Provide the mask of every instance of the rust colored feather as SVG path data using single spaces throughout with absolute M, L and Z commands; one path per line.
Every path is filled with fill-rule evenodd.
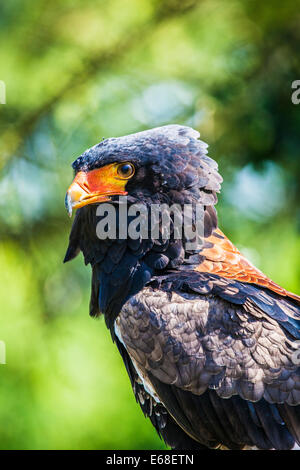
M 206 239 L 212 246 L 212 247 L 204 249 L 201 254 L 206 258 L 196 269 L 196 271 L 213 273 L 221 277 L 228 278 L 247 283 L 256 284 L 269 289 L 280 295 L 291 298 L 299 302 L 300 302 L 300 296 L 292 293 L 283 288 L 274 282 L 247 260 L 223 233 L 220 229 L 216 229 L 211 236 Z

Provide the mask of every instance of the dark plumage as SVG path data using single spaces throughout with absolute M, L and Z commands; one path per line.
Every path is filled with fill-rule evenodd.
M 86 264 L 92 265 L 92 280 L 90 310 L 92 317 L 102 314 L 124 361 L 136 398 L 145 414 L 168 445 L 176 449 L 199 449 L 225 447 L 233 449 L 255 446 L 261 449 L 291 449 L 300 439 L 300 380 L 299 357 L 300 321 L 300 298 L 274 283 L 245 259 L 218 228 L 215 205 L 222 180 L 216 163 L 207 156 L 207 145 L 198 139 L 199 133 L 187 127 L 171 125 L 119 138 L 107 139 L 82 154 L 73 164 L 77 176 L 66 197 L 67 210 L 79 207 L 74 220 L 65 261 L 70 260 L 82 250 Z M 152 204 L 202 204 L 204 212 L 204 232 L 200 237 L 201 247 L 187 250 L 188 237 L 178 240 L 171 229 L 171 237 L 166 241 L 160 231 L 158 238 L 121 239 L 117 231 L 115 239 L 100 240 L 96 235 L 97 215 L 97 202 L 110 201 L 120 211 L 119 194 L 128 193 L 128 204 L 141 203 L 149 210 Z M 129 162 L 134 170 L 130 177 L 120 176 L 121 165 Z M 190 224 L 196 222 L 193 212 Z

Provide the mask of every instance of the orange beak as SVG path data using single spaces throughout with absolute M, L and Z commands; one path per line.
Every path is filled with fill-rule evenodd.
M 65 205 L 69 215 L 71 217 L 73 209 L 77 209 L 86 205 L 110 201 L 110 196 L 121 195 L 127 195 L 125 188 L 126 182 L 128 181 L 118 177 L 116 170 L 116 164 L 112 164 L 87 172 L 81 171 L 76 174 L 73 182 L 68 189 L 65 199 Z

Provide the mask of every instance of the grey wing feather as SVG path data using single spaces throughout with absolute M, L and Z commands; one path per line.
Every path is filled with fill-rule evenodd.
M 251 313 L 242 306 L 237 306 L 216 297 L 174 293 L 170 294 L 148 287 L 126 303 L 119 317 L 119 326 L 126 348 L 142 370 L 147 371 L 164 383 L 172 385 L 200 396 L 208 388 L 215 390 L 220 397 L 225 398 L 237 395 L 246 400 L 255 402 L 263 398 L 270 403 L 285 403 L 292 405 L 300 405 L 300 371 L 296 359 L 298 344 L 288 337 L 277 322 L 258 309 L 254 309 Z

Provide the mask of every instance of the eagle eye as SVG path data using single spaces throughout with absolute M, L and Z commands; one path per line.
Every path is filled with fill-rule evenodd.
M 126 179 L 127 179 L 134 175 L 135 169 L 133 165 L 133 164 L 127 162 L 125 163 L 119 164 L 117 170 L 118 174 L 121 178 Z

